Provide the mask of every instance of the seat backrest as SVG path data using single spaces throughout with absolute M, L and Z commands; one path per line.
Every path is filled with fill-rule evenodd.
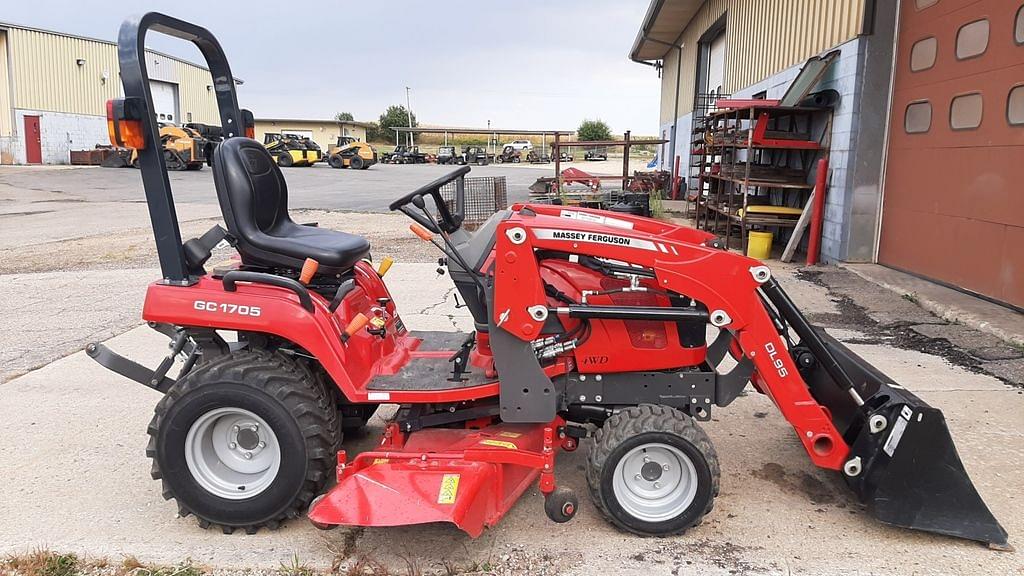
M 287 185 L 279 167 L 264 146 L 252 139 L 237 137 L 227 139 L 218 145 L 214 154 L 213 165 L 214 181 L 219 201 L 227 228 L 243 245 L 260 233 L 266 233 L 284 220 L 289 222 Z

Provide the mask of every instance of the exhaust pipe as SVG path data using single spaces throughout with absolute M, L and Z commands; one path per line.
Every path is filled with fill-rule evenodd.
M 842 432 L 851 452 L 842 473 L 847 484 L 875 518 L 887 524 L 983 542 L 995 549 L 1009 550 L 1008 535 L 984 503 L 963 466 L 942 413 L 908 391 L 821 329 L 810 325 L 775 280 L 771 279 L 761 286 L 763 292 L 801 340 L 790 352 L 814 398 L 830 411 L 835 426 Z

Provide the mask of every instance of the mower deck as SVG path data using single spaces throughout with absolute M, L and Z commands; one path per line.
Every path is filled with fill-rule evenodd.
M 472 537 L 479 537 L 485 527 L 495 525 L 515 503 L 520 495 L 541 475 L 541 491 L 553 489 L 555 424 L 510 424 L 502 423 L 479 429 L 455 428 L 432 428 L 405 435 L 394 425 L 388 427 L 379 450 L 364 452 L 348 463 L 344 450 L 338 454 L 337 485 L 311 505 L 309 517 L 315 526 L 326 530 L 340 525 L 385 527 L 450 521 Z

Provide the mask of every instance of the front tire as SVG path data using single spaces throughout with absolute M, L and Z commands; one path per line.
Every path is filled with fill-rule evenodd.
M 280 167 L 291 167 L 294 163 L 293 158 L 290 153 L 286 152 L 281 152 L 277 157 L 277 162 Z
M 218 524 L 227 534 L 240 527 L 253 534 L 261 527 L 277 528 L 283 520 L 301 515 L 325 483 L 334 464 L 334 450 L 341 440 L 340 420 L 330 394 L 308 369 L 282 356 L 265 352 L 238 351 L 215 359 L 199 367 L 177 382 L 158 404 L 148 430 L 150 439 L 146 454 L 153 460 L 152 477 L 161 480 L 164 499 L 176 498 L 181 516 L 195 514 L 201 527 Z
M 339 155 L 335 155 L 328 158 L 328 164 L 333 168 L 337 169 L 341 169 L 345 168 L 344 161 Z
M 719 466 L 717 456 L 709 438 L 690 417 L 675 409 L 657 405 L 642 405 L 624 409 L 609 418 L 595 435 L 595 442 L 588 455 L 587 478 L 593 500 L 602 513 L 618 528 L 643 536 L 663 536 L 679 534 L 698 524 L 713 507 L 713 501 L 719 490 Z

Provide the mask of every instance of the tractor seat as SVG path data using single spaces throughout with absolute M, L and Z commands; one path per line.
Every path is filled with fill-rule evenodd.
M 226 140 L 218 145 L 214 153 L 213 170 L 215 186 L 225 222 L 229 231 L 237 240 L 237 245 L 243 264 L 279 268 L 300 269 L 307 257 L 319 262 L 319 272 L 326 274 L 339 274 L 348 270 L 359 261 L 369 255 L 370 243 L 363 237 L 332 230 L 297 224 L 289 217 L 287 185 L 280 169 L 263 145 L 251 139 L 236 136 Z

